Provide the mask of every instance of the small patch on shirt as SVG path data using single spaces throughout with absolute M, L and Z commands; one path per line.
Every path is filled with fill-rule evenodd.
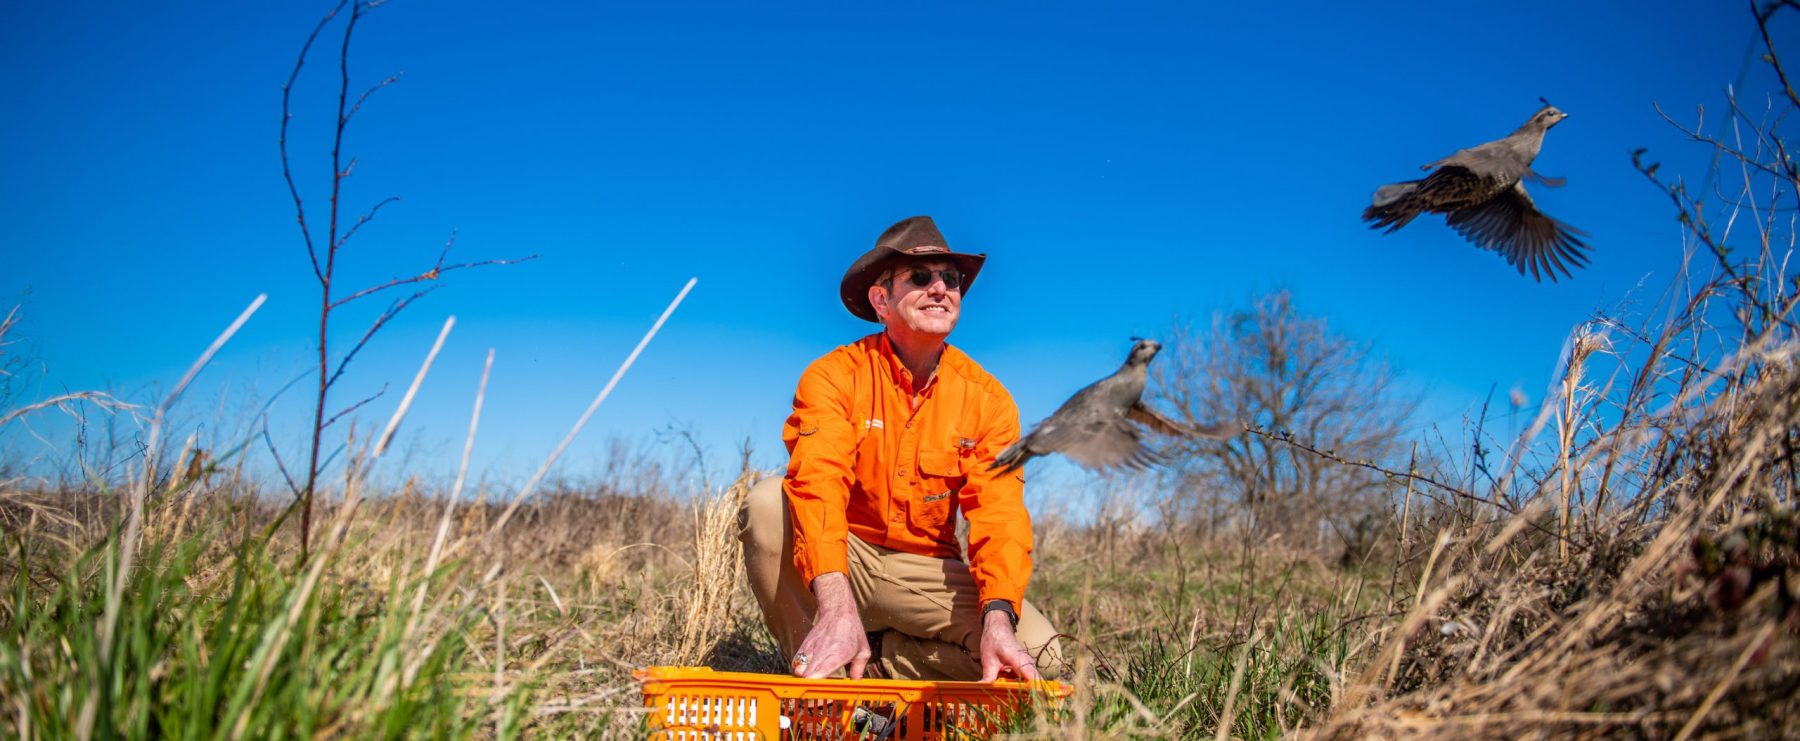
M 928 495 L 923 498 L 923 502 L 930 503 L 945 500 L 950 496 L 951 491 L 945 491 L 941 493 L 933 495 Z
M 816 433 L 820 429 L 816 426 L 810 426 L 806 427 L 802 427 L 797 431 L 800 436 L 808 436 Z
M 866 419 L 864 422 L 864 429 L 884 429 L 884 422 L 880 419 Z
M 957 447 L 964 450 L 973 450 L 976 445 L 976 441 L 970 438 L 958 437 L 956 440 Z

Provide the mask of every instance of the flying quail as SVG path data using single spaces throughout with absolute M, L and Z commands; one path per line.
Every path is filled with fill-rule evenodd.
M 1587 263 L 1586 246 L 1577 235 L 1583 233 L 1538 211 L 1522 182 L 1529 179 L 1548 187 L 1561 187 L 1565 180 L 1543 176 L 1529 169 L 1542 148 L 1545 132 L 1568 116 L 1545 101 L 1545 106 L 1509 136 L 1455 153 L 1421 168 L 1432 173 L 1423 179 L 1380 186 L 1362 217 L 1373 228 L 1394 232 L 1423 212 L 1444 213 L 1447 225 L 1479 247 L 1500 252 L 1523 276 L 1528 266 L 1535 281 L 1547 275 L 1554 283 L 1557 271 L 1568 277 L 1570 266 L 1581 267 Z
M 1168 419 L 1143 403 L 1141 397 L 1147 385 L 1147 366 L 1160 349 L 1160 343 L 1143 338 L 1135 343 L 1124 365 L 1113 374 L 1080 390 L 1021 440 L 1002 451 L 991 468 L 1009 472 L 1022 467 L 1029 458 L 1059 452 L 1087 468 L 1122 466 L 1140 469 L 1158 461 L 1158 455 L 1143 443 L 1137 424 L 1170 435 L 1225 437 L 1239 430 L 1227 425 L 1197 428 Z

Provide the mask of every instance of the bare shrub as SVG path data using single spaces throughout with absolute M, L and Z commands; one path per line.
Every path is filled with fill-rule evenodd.
M 410 276 L 403 276 L 359 289 L 333 284 L 338 274 L 340 251 L 385 207 L 400 200 L 390 195 L 358 214 L 343 201 L 343 190 L 358 161 L 343 148 L 344 138 L 353 119 L 373 94 L 400 79 L 394 74 L 353 96 L 350 67 L 351 51 L 356 25 L 382 0 L 341 0 L 321 19 L 303 43 L 282 92 L 282 108 L 278 146 L 281 165 L 311 268 L 320 286 L 316 387 L 307 467 L 299 473 L 293 494 L 300 504 L 301 556 L 304 560 L 310 540 L 315 494 L 324 465 L 320 460 L 324 431 L 379 396 L 381 392 L 328 413 L 329 395 L 353 359 L 378 332 L 405 309 L 443 284 L 439 282 L 448 272 L 475 267 L 512 264 L 535 259 L 537 255 L 505 260 L 494 259 L 454 264 L 445 264 L 456 237 L 453 232 L 430 267 Z M 293 91 L 315 42 L 339 14 L 349 8 L 337 54 L 336 115 L 331 125 L 330 165 L 323 229 L 309 222 L 300 183 L 296 181 L 289 143 Z M 412 294 L 396 299 L 377 315 L 347 351 L 334 358 L 332 351 L 332 322 L 347 305 L 398 288 L 412 290 Z
M 1413 406 L 1392 388 L 1392 374 L 1369 346 L 1335 333 L 1324 319 L 1301 314 L 1288 290 L 1256 298 L 1249 309 L 1216 316 L 1205 333 L 1177 323 L 1168 341 L 1167 360 L 1153 367 L 1153 392 L 1192 422 L 1236 421 L 1281 434 L 1291 434 L 1348 459 L 1388 460 L 1404 452 L 1403 431 Z M 1300 547 L 1349 546 L 1370 516 L 1385 513 L 1392 488 L 1382 475 L 1315 456 L 1267 436 L 1242 435 L 1226 439 L 1180 441 L 1171 452 L 1178 472 L 1178 493 L 1188 521 L 1207 534 L 1236 522 L 1261 535 L 1279 534 Z

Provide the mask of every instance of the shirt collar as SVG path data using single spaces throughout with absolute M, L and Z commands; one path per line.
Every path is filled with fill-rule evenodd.
M 884 330 L 878 333 L 879 337 L 877 345 L 881 354 L 889 365 L 891 376 L 902 389 L 910 394 L 921 394 L 933 387 L 942 373 L 944 364 L 950 353 L 950 346 L 946 343 L 945 348 L 933 373 L 921 386 L 916 387 L 911 372 L 901 360 L 891 344 L 891 340 Z

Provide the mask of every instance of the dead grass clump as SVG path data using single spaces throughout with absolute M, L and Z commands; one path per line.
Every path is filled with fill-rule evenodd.
M 1795 538 L 1792 447 L 1800 422 L 1800 347 L 1779 322 L 1765 325 L 1740 351 L 1711 362 L 1729 370 L 1672 384 L 1659 409 L 1637 392 L 1619 397 L 1626 412 L 1609 423 L 1590 415 L 1575 420 L 1592 438 L 1559 437 L 1555 472 L 1541 477 L 1519 513 L 1445 527 L 1418 573 L 1418 586 L 1400 623 L 1378 629 L 1377 649 L 1317 735 L 1336 738 L 1406 735 L 1506 738 L 1540 734 L 1590 736 L 1628 731 L 1658 738 L 1713 733 L 1758 737 L 1790 733 L 1786 718 L 1800 717 L 1800 588 L 1800 542 Z M 1609 482 L 1644 489 L 1609 490 Z M 1587 388 L 1571 382 L 1569 394 Z
M 752 610 L 745 601 L 746 583 L 738 533 L 740 529 L 739 514 L 744 498 L 759 476 L 758 472 L 746 469 L 733 484 L 697 503 L 694 510 L 692 578 L 685 595 L 685 611 L 680 638 L 673 653 L 673 661 L 684 666 L 704 663 L 724 636 Z

